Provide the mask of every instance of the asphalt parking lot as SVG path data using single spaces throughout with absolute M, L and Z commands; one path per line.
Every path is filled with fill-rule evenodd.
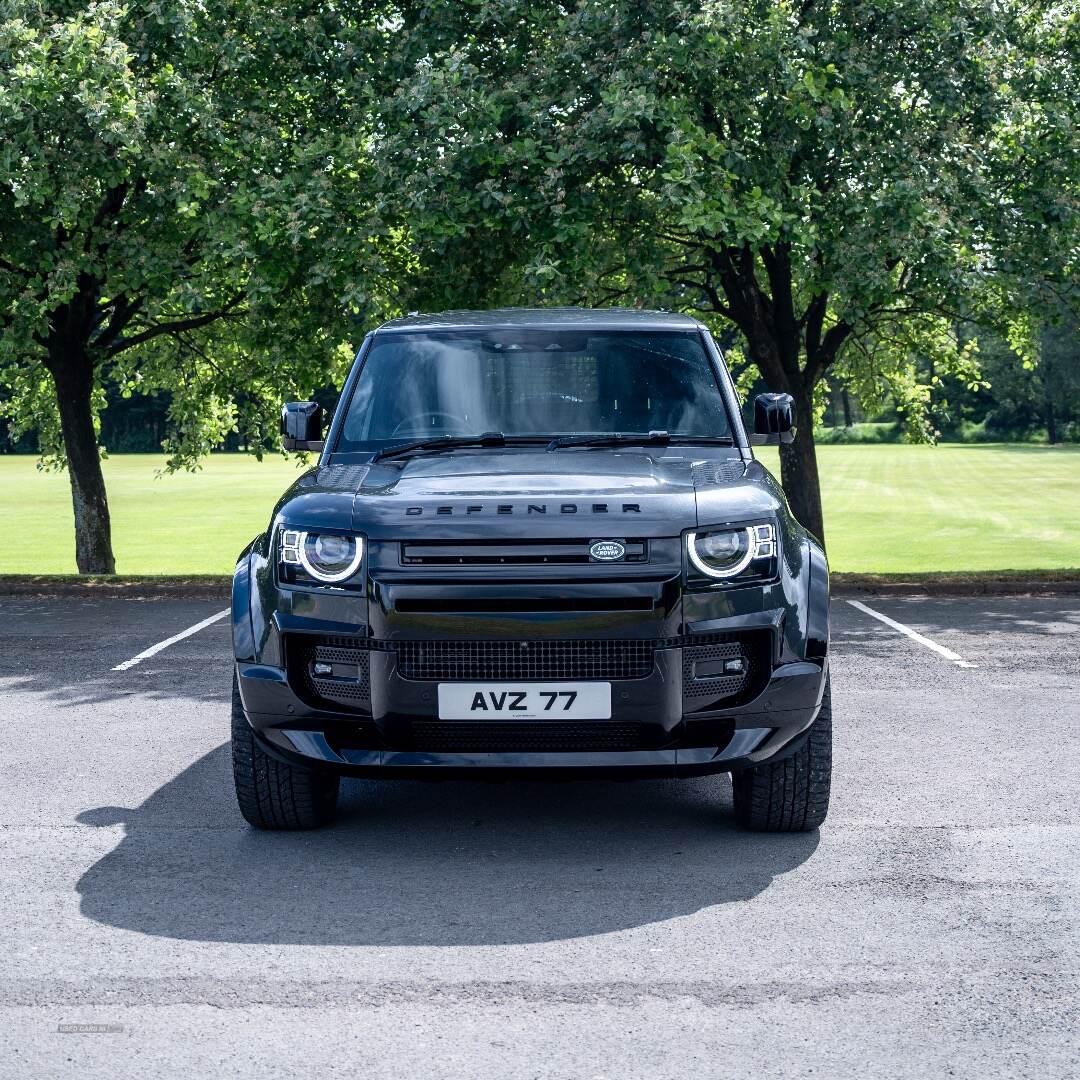
M 840 598 L 833 603 L 833 688 L 837 738 L 833 812 L 819 835 L 758 837 L 734 829 L 727 779 L 508 785 L 351 782 L 339 825 L 321 833 L 268 835 L 249 830 L 234 807 L 227 742 L 230 659 L 227 622 L 220 620 L 121 671 L 113 668 L 220 610 L 220 602 L 0 598 L 0 1075 L 7 1077 L 307 1076 L 448 1077 L 1076 1077 L 1080 1047 L 1080 598 L 859 599 L 959 658 L 952 659 Z M 62 1025 L 101 1025 L 106 1031 L 64 1031 Z

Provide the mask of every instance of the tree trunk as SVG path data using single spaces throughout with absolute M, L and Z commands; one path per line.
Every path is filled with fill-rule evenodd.
M 77 344 L 50 349 L 50 370 L 53 376 L 72 495 L 76 543 L 76 562 L 79 573 L 88 574 L 115 574 L 115 562 L 112 549 L 110 517 L 98 446 L 94 429 L 91 402 L 93 382 L 93 368 L 82 347 Z
M 852 420 L 850 402 L 848 392 L 845 387 L 842 392 L 842 399 L 844 418 L 844 425 L 846 429 L 852 427 Z
M 1048 392 L 1045 396 L 1045 417 L 1049 444 L 1057 444 L 1059 440 L 1054 405 L 1051 395 Z
M 1045 353 L 1039 368 L 1039 375 L 1042 385 L 1044 404 L 1044 415 L 1047 429 L 1048 443 L 1056 444 L 1058 440 L 1057 420 L 1054 403 L 1054 398 L 1051 383 L 1051 371 L 1050 362 Z
M 727 306 L 714 299 L 715 308 L 738 325 L 747 340 L 751 357 L 772 393 L 790 393 L 795 405 L 797 435 L 792 443 L 779 446 L 781 482 L 792 513 L 802 526 L 824 544 L 823 514 L 813 426 L 813 390 L 834 360 L 853 326 L 839 318 L 825 329 L 829 297 L 824 291 L 815 295 L 801 317 L 796 317 L 794 302 L 795 291 L 788 245 L 781 243 L 754 251 L 748 243 L 738 250 L 730 248 L 710 252 L 710 260 L 719 275 Z M 768 275 L 771 295 L 764 292 L 757 279 L 758 256 Z M 851 423 L 850 405 L 846 389 L 842 393 L 846 425 Z M 805 366 L 800 366 L 800 356 L 805 356 Z
M 824 545 L 823 515 L 819 477 L 812 423 L 812 412 L 810 400 L 799 395 L 795 397 L 797 428 L 797 433 L 793 443 L 780 445 L 781 482 L 788 499 L 790 508 L 796 519 Z

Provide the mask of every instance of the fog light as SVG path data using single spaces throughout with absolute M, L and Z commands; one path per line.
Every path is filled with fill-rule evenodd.
M 313 673 L 317 676 L 331 676 L 333 673 L 333 669 L 332 664 L 324 662 L 315 662 L 313 665 Z
M 742 658 L 737 658 L 725 661 L 724 666 L 724 672 L 729 673 L 737 674 L 743 672 L 744 668 L 744 662 Z

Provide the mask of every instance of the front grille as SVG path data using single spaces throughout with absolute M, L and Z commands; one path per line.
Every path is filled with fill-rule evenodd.
M 644 678 L 652 673 L 656 640 L 610 639 L 530 641 L 507 640 L 473 641 L 450 639 L 430 641 L 401 641 L 395 643 L 399 675 L 407 679 L 431 681 L 557 680 L 595 679 L 618 680 Z
M 470 752 L 565 752 L 634 750 L 642 747 L 641 728 L 636 724 L 605 721 L 595 722 L 465 722 L 413 721 L 411 725 L 412 744 L 416 750 L 453 753 Z
M 515 540 L 511 539 L 466 541 L 408 541 L 401 544 L 401 560 L 404 565 L 544 565 L 587 564 L 594 561 L 590 554 L 590 547 L 596 540 L 590 539 Z M 616 563 L 642 563 L 648 560 L 648 543 L 642 539 L 625 539 L 625 556 Z
M 451 607 L 454 613 L 521 613 L 603 611 L 652 611 L 656 605 L 652 596 L 567 597 L 563 594 L 549 597 L 490 597 L 456 598 L 450 601 L 433 598 L 418 599 L 402 598 L 395 602 L 395 611 L 403 613 L 446 613 Z

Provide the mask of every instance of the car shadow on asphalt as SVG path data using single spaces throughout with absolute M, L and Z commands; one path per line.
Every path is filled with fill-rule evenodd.
M 376 946 L 462 946 L 542 942 L 618 931 L 686 916 L 707 907 L 750 900 L 813 855 L 819 834 L 763 835 L 740 832 L 732 819 L 729 782 L 723 776 L 683 781 L 591 781 L 503 783 L 350 782 L 343 792 L 341 817 L 334 827 L 307 833 L 263 833 L 246 827 L 234 806 L 227 743 L 198 760 L 133 810 L 106 806 L 78 815 L 84 826 L 125 825 L 123 841 L 84 874 L 78 884 L 83 915 L 107 925 L 166 938 L 215 942 Z
M 198 658 L 188 661 L 171 658 L 172 670 L 162 670 L 164 666 L 133 669 L 134 673 L 86 673 L 76 660 L 66 656 L 59 670 L 47 666 L 47 660 L 32 672 L 7 670 L 0 662 L 0 687 L 4 693 L 33 695 L 53 709 L 66 722 L 93 721 L 93 707 L 131 701 L 140 706 L 181 705 L 185 702 L 218 704 L 226 711 L 231 683 L 231 662 Z

